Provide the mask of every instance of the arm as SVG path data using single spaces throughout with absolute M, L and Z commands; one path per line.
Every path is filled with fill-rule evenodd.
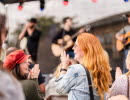
M 65 71 L 63 71 L 60 76 L 56 81 L 56 85 L 57 83 L 56 88 L 57 93 L 61 94 L 65 94 L 69 93 L 69 92 L 74 85 L 75 85 L 76 81 L 75 73 L 76 73 L 74 68 L 72 67 L 70 67 L 67 71 L 66 75 L 64 72 Z
M 35 80 L 36 85 L 35 83 L 33 87 L 34 89 L 34 94 L 36 94 L 36 98 L 39 100 L 43 100 L 43 99 L 45 96 L 40 89 L 38 85 L 38 79 L 33 79 L 34 82 Z
M 58 31 L 55 36 L 53 37 L 53 39 L 52 39 L 52 43 L 57 44 L 58 43 L 58 40 L 62 41 L 62 30 Z M 61 39 L 61 40 L 60 40 Z
M 68 66 L 70 62 L 69 56 L 68 54 L 67 56 L 65 51 L 62 51 L 61 55 L 61 59 L 62 69 L 65 69 L 67 70 L 67 72 L 64 70 L 61 71 L 60 73 L 60 77 L 56 80 L 57 84 L 56 87 L 56 91 L 60 94 L 67 94 L 75 84 L 76 82 L 75 74 L 76 72 L 73 66 L 72 68 L 71 65 L 68 70 Z
M 120 35 L 124 34 L 124 30 L 126 30 L 122 28 L 119 32 L 117 32 L 115 36 L 117 40 L 118 39 L 120 40 L 123 41 L 123 37 L 120 37 Z
M 21 33 L 19 35 L 19 40 L 20 40 L 24 37 L 26 32 L 29 27 L 29 24 L 26 24 L 23 29 Z
M 43 100 L 43 97 L 44 97 L 43 93 L 40 90 L 38 85 L 38 77 L 40 72 L 40 69 L 39 69 L 39 64 L 35 64 L 35 66 L 31 70 L 28 76 L 28 79 L 32 79 L 33 81 L 35 81 L 35 84 L 32 83 L 32 84 L 34 88 L 33 88 L 34 89 L 33 92 L 34 94 L 36 94 L 34 97 L 36 97 L 37 99 L 34 100 Z M 35 92 L 35 93 L 34 93 Z

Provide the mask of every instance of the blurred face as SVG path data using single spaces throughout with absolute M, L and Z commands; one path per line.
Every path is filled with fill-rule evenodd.
M 126 59 L 126 65 L 128 70 L 130 71 L 130 50 L 129 52 Z
M 21 75 L 25 75 L 25 74 L 29 73 L 29 66 L 30 64 L 28 59 L 22 63 L 20 63 L 20 71 Z
M 128 23 L 130 23 L 130 17 L 128 17 Z
M 75 56 L 74 59 L 78 61 L 78 62 L 82 62 L 81 61 L 84 55 L 84 52 L 83 51 L 78 44 L 78 43 L 77 39 L 73 48 Z
M 72 25 L 72 19 L 67 19 L 66 22 L 67 25 L 71 27 Z
M 36 24 L 37 23 L 29 22 L 29 26 L 30 28 L 34 28 L 34 27 Z

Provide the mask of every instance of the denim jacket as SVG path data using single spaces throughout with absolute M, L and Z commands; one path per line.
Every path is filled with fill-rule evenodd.
M 64 75 L 60 75 L 60 77 L 55 81 L 57 85 L 56 86 L 56 91 L 60 94 L 68 94 L 68 100 L 90 100 L 90 95 L 89 91 L 88 80 L 85 69 L 83 67 L 81 64 L 75 64 L 77 65 L 73 65 L 69 66 L 69 67 L 66 74 Z M 96 89 L 93 89 L 94 95 L 94 99 L 96 100 L 100 100 L 100 98 L 96 92 Z

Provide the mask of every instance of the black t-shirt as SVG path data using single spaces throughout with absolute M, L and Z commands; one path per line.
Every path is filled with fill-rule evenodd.
M 68 31 L 67 31 L 63 29 L 62 29 L 59 31 L 58 32 L 54 37 L 52 40 L 52 44 L 53 43 L 57 44 L 58 39 L 62 39 L 65 35 L 67 35 L 71 36 L 75 34 L 75 31 L 72 29 L 71 29 Z M 68 51 L 73 51 L 71 46 L 69 50 L 68 48 Z M 74 39 L 72 39 L 74 43 L 76 39 L 75 37 Z
M 38 81 L 39 85 L 45 82 L 45 77 L 43 77 L 41 72 L 40 72 L 38 77 Z M 34 66 L 34 64 L 30 63 L 29 67 L 31 70 Z
M 27 47 L 29 52 L 32 57 L 32 58 L 35 62 L 37 59 L 37 54 L 39 43 L 40 38 L 41 34 L 41 31 L 40 31 L 36 29 L 35 29 L 31 36 L 29 35 L 27 31 L 26 30 L 25 37 L 27 37 Z

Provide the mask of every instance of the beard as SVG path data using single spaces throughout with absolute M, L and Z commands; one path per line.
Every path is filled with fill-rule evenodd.
M 35 25 L 33 25 L 29 27 L 31 28 L 29 29 L 33 29 L 35 26 Z

